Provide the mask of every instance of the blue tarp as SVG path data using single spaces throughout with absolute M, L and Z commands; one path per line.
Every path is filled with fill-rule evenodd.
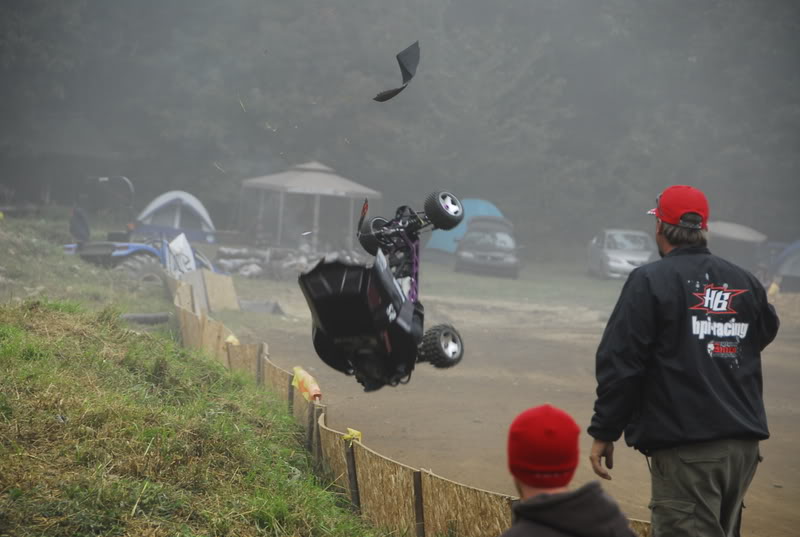
M 440 250 L 445 252 L 454 253 L 457 245 L 456 240 L 460 238 L 465 234 L 468 222 L 472 217 L 481 216 L 489 216 L 504 217 L 501 211 L 492 203 L 486 200 L 478 199 L 465 199 L 461 202 L 464 208 L 465 218 L 460 224 L 451 230 L 446 231 L 442 230 L 436 230 L 432 232 L 431 237 L 425 248 Z
M 774 267 L 774 271 L 776 275 L 797 277 L 800 278 L 800 240 L 792 243 L 783 250 L 776 261 Z

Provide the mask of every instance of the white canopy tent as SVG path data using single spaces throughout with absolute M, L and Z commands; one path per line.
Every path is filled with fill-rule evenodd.
M 713 220 L 708 221 L 708 227 L 710 235 L 729 239 L 757 243 L 763 242 L 767 239 L 766 235 L 752 228 L 732 222 Z
M 286 203 L 286 194 L 300 194 L 314 196 L 312 247 L 316 251 L 318 244 L 320 213 L 320 198 L 325 196 L 349 199 L 349 216 L 350 230 L 355 228 L 355 201 L 359 199 L 381 199 L 381 193 L 336 174 L 333 169 L 318 162 L 312 161 L 292 168 L 284 172 L 243 180 L 240 196 L 240 207 L 244 205 L 244 200 L 255 191 L 259 191 L 259 197 L 257 221 L 260 225 L 264 218 L 264 205 L 265 193 L 270 191 L 278 193 L 277 236 L 277 244 L 280 245 L 283 233 L 284 212 Z M 351 249 L 353 246 L 353 234 L 347 238 Z
M 760 258 L 759 248 L 767 239 L 766 235 L 752 228 L 737 223 L 714 220 L 708 220 L 708 243 L 713 253 L 754 272 L 758 269 Z

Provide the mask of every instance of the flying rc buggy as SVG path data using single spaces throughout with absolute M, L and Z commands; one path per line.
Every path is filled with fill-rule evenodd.
M 315 351 L 327 365 L 348 375 L 353 375 L 366 391 L 374 391 L 386 385 L 395 386 L 408 382 L 417 362 L 428 362 L 439 368 L 452 367 L 461 361 L 463 354 L 463 339 L 454 327 L 443 323 L 424 331 L 424 309 L 419 296 L 420 234 L 435 229 L 451 230 L 463 220 L 464 212 L 461 202 L 450 192 L 433 192 L 425 199 L 423 211 L 416 211 L 408 206 L 400 206 L 392 219 L 377 217 L 367 218 L 368 203 L 365 199 L 358 225 L 357 236 L 360 244 L 375 261 L 371 264 L 353 264 L 334 258 L 323 258 L 315 267 L 299 276 L 299 284 L 312 314 L 312 338 Z

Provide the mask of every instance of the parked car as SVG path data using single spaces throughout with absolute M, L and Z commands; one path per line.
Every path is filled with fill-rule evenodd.
M 517 254 L 517 247 L 511 222 L 501 217 L 480 216 L 470 219 L 464 236 L 459 239 L 455 254 L 455 271 L 483 273 L 514 278 L 518 278 L 521 265 L 520 260 Z
M 636 268 L 656 259 L 658 255 L 654 239 L 648 234 L 641 231 L 622 229 L 604 229 L 592 238 L 588 246 L 587 264 L 589 273 L 602 278 L 616 278 L 625 277 Z

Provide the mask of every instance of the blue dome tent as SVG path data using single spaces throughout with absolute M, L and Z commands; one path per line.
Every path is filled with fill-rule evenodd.
M 427 249 L 433 249 L 451 253 L 455 252 L 457 245 L 456 241 L 462 237 L 466 231 L 468 222 L 472 217 L 481 216 L 487 216 L 504 217 L 501 211 L 492 203 L 486 200 L 480 199 L 463 199 L 462 202 L 464 209 L 465 218 L 459 225 L 450 230 L 436 230 L 432 232 L 431 237 L 426 246 Z
M 779 281 L 781 291 L 790 292 L 800 292 L 800 240 L 794 242 L 785 248 L 771 268 L 769 276 L 769 279 L 773 281 Z
M 216 230 L 213 223 L 205 207 L 196 197 L 189 193 L 182 191 L 169 191 L 160 195 L 150 202 L 137 218 L 135 233 L 139 235 L 154 235 L 163 234 L 170 240 L 183 232 L 190 241 L 214 243 Z

